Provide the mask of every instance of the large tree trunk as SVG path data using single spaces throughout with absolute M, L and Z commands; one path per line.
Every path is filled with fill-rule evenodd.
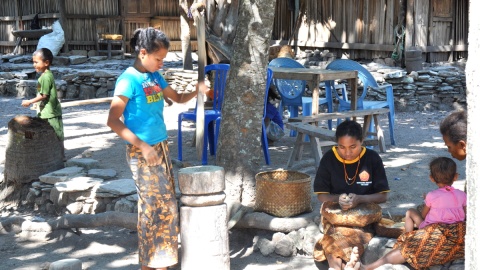
M 480 17 L 476 17 L 476 7 L 480 7 L 480 2 L 471 0 L 470 3 L 470 13 L 468 49 L 469 55 L 466 72 L 468 114 L 467 149 L 467 162 L 466 167 L 467 181 L 467 192 L 468 196 L 467 201 L 467 229 L 465 255 L 465 269 L 474 269 L 478 268 L 480 261 L 477 255 L 480 250 L 480 229 L 477 224 L 477 218 L 480 218 L 480 196 L 478 196 L 480 189 L 480 183 L 478 177 L 480 174 L 480 141 L 478 135 L 480 132 L 480 127 L 475 119 L 480 114 L 480 94 L 478 90 L 480 87 L 480 79 L 478 76 L 479 69 L 478 64 L 480 60 L 480 52 L 476 49 L 480 49 Z
M 273 24 L 276 1 L 240 1 L 239 12 L 236 34 L 233 44 L 233 52 L 230 68 L 222 111 L 222 117 L 217 156 L 217 164 L 225 169 L 227 201 L 230 213 L 235 202 L 249 206 L 253 205 L 255 198 L 255 181 L 254 177 L 260 166 L 264 164 L 264 160 L 260 141 L 263 118 L 263 103 L 265 91 L 266 69 L 268 62 L 268 51 Z
M 190 29 L 188 21 L 189 6 L 187 0 L 179 0 L 180 10 L 180 16 L 181 38 L 181 42 L 183 61 L 183 69 L 188 70 L 193 70 L 193 62 L 191 54 L 192 53 L 190 39 Z

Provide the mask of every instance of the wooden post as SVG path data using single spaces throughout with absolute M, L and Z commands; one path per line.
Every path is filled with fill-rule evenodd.
M 70 37 L 65 33 L 69 32 L 67 30 L 67 22 L 65 6 L 65 0 L 57 0 L 59 9 L 60 17 L 59 21 L 62 28 L 64 32 L 64 40 L 63 51 L 64 53 L 68 53 L 69 49 L 68 48 L 68 42 Z
M 414 19 L 413 15 L 414 11 L 414 1 L 416 0 L 407 0 L 406 15 L 406 19 L 405 44 L 405 49 L 409 49 L 410 47 L 415 45 L 414 40 L 414 33 L 415 35 L 414 28 Z

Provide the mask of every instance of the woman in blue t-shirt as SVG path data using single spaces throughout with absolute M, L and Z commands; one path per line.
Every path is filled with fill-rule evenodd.
M 170 87 L 158 70 L 161 69 L 169 48 L 169 40 L 163 32 L 157 29 L 151 27 L 136 30 L 130 44 L 137 54 L 133 66 L 126 69 L 117 80 L 113 98 L 109 112 L 107 125 L 127 143 L 127 159 L 134 178 L 138 193 L 138 215 L 139 259 L 142 269 L 164 269 L 178 262 L 178 214 L 172 167 L 167 144 L 167 132 L 163 114 L 165 97 L 176 102 L 185 102 L 196 96 L 197 92 L 179 94 Z M 206 86 L 202 83 L 198 88 L 205 92 Z M 123 115 L 124 121 L 120 120 Z

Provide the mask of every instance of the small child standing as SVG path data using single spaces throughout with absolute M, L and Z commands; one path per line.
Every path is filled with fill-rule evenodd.
M 47 120 L 54 130 L 58 138 L 62 143 L 62 155 L 65 160 L 64 146 L 63 148 L 64 136 L 61 105 L 57 97 L 57 92 L 54 77 L 50 69 L 53 59 L 53 54 L 48 48 L 41 48 L 34 52 L 32 58 L 34 67 L 37 73 L 42 73 L 38 80 L 37 87 L 37 96 L 32 99 L 22 101 L 21 105 L 24 107 L 28 107 L 33 104 L 38 102 L 37 107 L 37 116 L 42 119 Z
M 456 189 L 451 186 L 457 179 L 458 175 L 456 171 L 456 164 L 451 158 L 443 157 L 438 157 L 431 161 L 430 166 L 430 180 L 435 183 L 439 188 L 428 193 L 425 198 L 425 205 L 421 213 L 415 209 L 410 209 L 406 212 L 405 225 L 405 231 L 409 232 L 414 230 L 414 225 L 421 229 L 431 224 L 437 223 L 450 224 L 465 221 L 466 203 L 466 193 Z

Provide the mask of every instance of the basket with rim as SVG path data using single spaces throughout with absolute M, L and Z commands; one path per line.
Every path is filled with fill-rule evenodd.
M 283 170 L 275 170 L 273 171 L 261 172 L 255 175 L 256 183 L 256 195 L 255 210 L 264 212 L 271 215 L 279 217 L 291 217 L 306 212 L 312 212 L 311 199 L 312 192 L 311 189 L 311 177 L 307 174 L 295 171 Z
M 333 225 L 347 226 L 352 227 L 364 227 L 372 223 L 380 221 L 382 217 L 382 212 L 381 208 L 378 204 L 374 203 L 366 203 L 360 204 L 356 207 L 352 209 L 346 210 L 342 210 L 338 202 L 323 202 L 321 209 L 321 214 L 327 221 Z

